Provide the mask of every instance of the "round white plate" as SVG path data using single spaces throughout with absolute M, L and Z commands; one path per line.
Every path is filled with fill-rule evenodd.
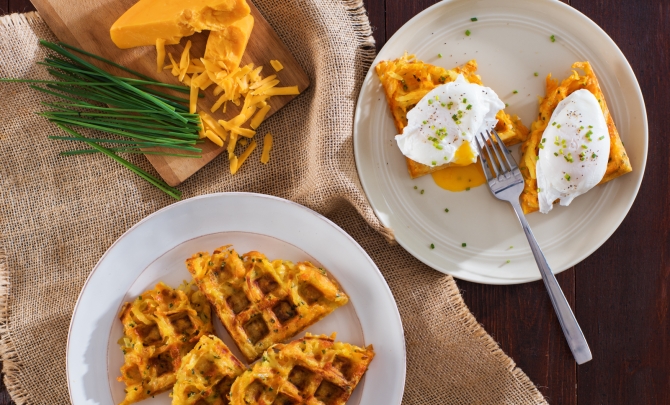
M 557 273 L 575 265 L 601 246 L 618 227 L 633 203 L 644 173 L 648 139 L 646 113 L 641 92 L 631 67 L 614 42 L 595 23 L 573 8 L 555 0 L 447 0 L 430 7 L 406 23 L 385 45 L 373 63 L 366 77 L 358 100 L 354 129 L 355 157 L 360 178 L 371 205 L 382 223 L 393 230 L 397 241 L 414 256 L 436 270 L 470 281 L 491 284 L 516 284 L 540 279 L 540 275 L 524 235 L 510 205 L 494 198 L 486 185 L 464 192 L 450 192 L 438 187 L 429 175 L 413 180 L 408 176 L 405 161 L 394 140 L 396 132 L 381 84 L 374 70 L 379 61 L 397 59 L 406 51 L 428 63 L 451 68 L 476 58 L 484 85 L 492 88 L 509 105 L 506 112 L 519 115 L 528 128 L 538 113 L 538 97 L 545 94 L 545 77 L 549 73 L 560 80 L 568 76 L 573 62 L 588 60 L 595 69 L 634 171 L 578 197 L 569 207 L 556 206 L 548 215 L 538 213 L 528 214 L 528 220 L 551 267 Z M 518 161 L 518 147 L 514 149 Z
M 340 228 L 324 217 L 302 206 L 280 198 L 248 193 L 223 193 L 203 196 L 176 203 L 149 216 L 134 226 L 118 239 L 103 256 L 91 273 L 76 304 L 69 331 L 67 351 L 67 374 L 71 400 L 74 405 L 93 404 L 115 405 L 122 401 L 124 384 L 116 381 L 124 358 L 116 342 L 124 334 L 117 316 L 123 303 L 152 288 L 160 280 L 173 287 L 191 278 L 184 264 L 185 259 L 199 251 L 211 251 L 220 246 L 232 243 L 240 253 L 258 249 L 269 257 L 298 261 L 308 260 L 327 269 L 336 278 L 350 298 L 350 302 L 306 330 L 316 334 L 337 332 L 337 339 L 361 346 L 373 344 L 376 354 L 367 373 L 348 402 L 349 405 L 367 404 L 400 405 L 404 388 L 406 364 L 403 329 L 395 302 L 383 277 L 374 263 L 360 246 Z M 217 318 L 215 322 L 216 333 L 239 358 L 244 359 Z M 147 405 L 170 404 L 171 400 L 167 392 L 142 402 Z

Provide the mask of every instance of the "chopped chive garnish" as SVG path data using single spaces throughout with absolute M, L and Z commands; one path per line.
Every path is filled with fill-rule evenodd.
M 471 21 L 474 22 L 478 21 L 477 17 L 473 17 L 472 16 Z
M 444 211 L 447 213 L 449 212 L 449 209 L 447 208 L 446 207 Z
M 534 72 L 534 76 L 536 77 L 539 76 L 538 72 Z
M 555 42 L 556 40 L 555 35 L 551 35 L 550 38 L 551 42 Z
M 0 82 L 22 82 L 31 83 L 30 88 L 59 98 L 59 101 L 41 103 L 54 110 L 38 113 L 66 132 L 68 136 L 49 136 L 48 139 L 77 141 L 87 144 L 90 149 L 77 149 L 60 152 L 64 156 L 71 156 L 101 153 L 111 158 L 174 198 L 179 199 L 181 192 L 120 157 L 116 153 L 141 153 L 149 155 L 175 156 L 189 158 L 200 158 L 201 148 L 196 146 L 200 141 L 201 122 L 198 114 L 189 114 L 187 105 L 188 99 L 176 96 L 157 90 L 153 87 L 189 93 L 189 87 L 162 83 L 116 63 L 64 43 L 54 43 L 42 40 L 39 44 L 54 52 L 45 57 L 43 62 L 37 63 L 45 66 L 54 80 L 0 79 Z M 90 57 L 139 77 L 135 79 L 113 75 L 82 58 Z M 119 137 L 86 137 L 75 131 L 73 127 L 87 128 L 101 131 Z M 145 150 L 148 148 L 161 148 L 161 150 Z
M 435 247 L 435 246 L 432 242 L 430 245 L 430 249 L 434 249 Z
M 465 33 L 466 36 L 470 36 L 471 34 L 470 30 L 466 30 Z
M 465 247 L 468 245 L 466 243 L 461 243 L 463 244 L 460 246 Z

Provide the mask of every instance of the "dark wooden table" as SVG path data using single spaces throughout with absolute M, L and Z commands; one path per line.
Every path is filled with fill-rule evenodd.
M 458 281 L 466 302 L 476 317 L 541 390 L 551 404 L 670 404 L 670 137 L 664 132 L 670 130 L 670 0 L 567 0 L 569 4 L 584 13 L 604 29 L 620 47 L 635 71 L 644 95 L 649 121 L 649 154 L 643 183 L 633 207 L 620 227 L 604 245 L 582 263 L 562 273 L 557 277 L 576 314 L 592 350 L 594 360 L 579 367 L 575 365 L 541 281 L 515 286 L 491 286 Z M 409 18 L 436 2 L 432 0 L 364 0 L 379 49 Z M 29 0 L 0 0 L 0 14 L 34 10 Z M 11 403 L 7 394 L 0 382 L 0 405 Z

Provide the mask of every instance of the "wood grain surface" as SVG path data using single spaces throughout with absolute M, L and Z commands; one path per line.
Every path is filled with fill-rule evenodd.
M 133 5 L 137 0 L 87 0 L 84 7 L 80 2 L 69 0 L 32 0 L 33 4 L 58 38 L 62 41 L 114 61 L 160 81 L 179 84 L 178 80 L 166 70 L 156 74 L 156 51 L 154 47 L 140 47 L 124 50 L 117 48 L 111 40 L 109 29 L 117 18 Z M 241 63 L 242 66 L 251 63 L 264 66 L 263 76 L 276 74 L 282 86 L 297 85 L 302 93 L 309 85 L 309 78 L 271 27 L 256 8 L 249 2 L 255 20 L 254 27 Z M 201 159 L 154 155 L 146 155 L 148 159 L 163 179 L 171 186 L 177 186 L 224 151 L 226 147 L 219 147 L 207 140 L 203 145 Z M 183 39 L 179 45 L 166 46 L 166 50 L 174 55 L 177 61 L 188 39 L 193 43 L 191 56 L 203 57 L 209 32 L 203 32 Z M 211 107 L 218 99 L 212 92 L 215 86 L 211 86 L 199 101 L 198 110 L 209 112 Z M 267 118 L 297 96 L 276 96 L 267 100 L 271 107 Z M 218 111 L 211 115 L 216 119 L 230 119 L 238 114 L 240 109 L 229 102 L 225 113 Z M 271 59 L 279 59 L 285 68 L 277 74 L 269 63 Z M 112 73 L 127 76 L 123 71 L 101 64 L 99 65 Z
M 594 359 L 578 368 L 574 363 L 541 281 L 515 286 L 493 286 L 457 281 L 466 302 L 478 320 L 537 385 L 550 404 L 583 405 L 608 404 L 670 404 L 670 137 L 664 135 L 670 125 L 670 0 L 632 0 L 625 2 L 617 0 L 570 0 L 570 4 L 593 20 L 607 32 L 623 51 L 637 76 L 645 99 L 649 123 L 649 152 L 643 183 L 633 207 L 619 228 L 603 246 L 581 263 L 557 276 L 589 342 Z M 414 15 L 435 2 L 431 0 L 365 0 L 379 50 L 392 34 Z M 1 13 L 32 10 L 28 1 L 0 0 Z M 3 386 L 0 395 L 0 405 L 11 404 Z

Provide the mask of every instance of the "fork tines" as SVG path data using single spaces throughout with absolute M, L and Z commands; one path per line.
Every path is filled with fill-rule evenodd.
M 501 176 L 515 175 L 519 171 L 517 164 L 505 145 L 500 138 L 496 131 L 492 130 L 495 140 L 488 130 L 475 136 L 477 148 L 480 156 L 482 166 L 488 180 Z M 482 152 L 486 149 L 486 155 Z M 491 169 L 492 168 L 495 175 L 492 174 Z

